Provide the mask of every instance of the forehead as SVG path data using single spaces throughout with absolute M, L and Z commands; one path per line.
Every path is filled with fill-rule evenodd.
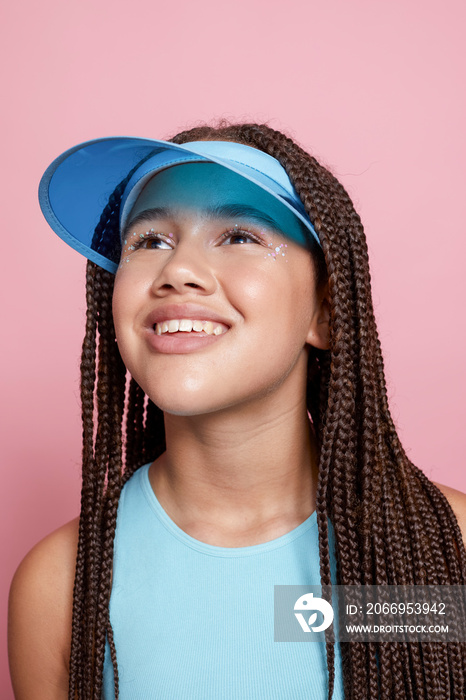
M 299 220 L 290 210 L 267 192 L 245 178 L 219 165 L 211 163 L 187 163 L 168 168 L 158 173 L 144 186 L 133 207 L 129 216 L 130 224 L 138 216 L 153 209 L 167 210 L 171 213 L 192 211 L 211 217 L 252 220 L 266 227 L 275 229 L 301 244 L 305 244 L 307 237 Z

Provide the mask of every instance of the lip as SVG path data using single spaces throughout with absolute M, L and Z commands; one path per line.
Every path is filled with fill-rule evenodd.
M 145 324 L 146 337 L 151 348 L 162 354 L 184 354 L 198 351 L 207 346 L 217 342 L 227 334 L 232 324 L 221 315 L 201 305 L 195 304 L 168 304 L 155 309 L 148 315 Z M 203 332 L 184 332 L 168 333 L 161 335 L 155 335 L 155 324 L 173 319 L 184 319 L 210 321 L 224 324 L 228 330 L 220 335 L 208 335 Z
M 156 335 L 152 329 L 147 329 L 147 339 L 150 347 L 159 353 L 166 354 L 184 354 L 198 351 L 207 346 L 220 341 L 228 332 L 217 336 L 191 332 L 192 333 L 177 332 L 172 334 Z
M 232 324 L 226 319 L 212 310 L 201 305 L 193 304 L 168 304 L 153 310 L 148 316 L 144 325 L 152 330 L 156 323 L 177 319 L 204 320 L 222 323 L 230 328 Z

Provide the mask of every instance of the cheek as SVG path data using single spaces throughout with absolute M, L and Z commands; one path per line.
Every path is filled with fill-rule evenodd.
M 115 329 L 120 326 L 122 322 L 127 315 L 130 309 L 130 305 L 128 302 L 132 297 L 127 292 L 129 285 L 128 276 L 125 271 L 121 270 L 122 263 L 120 263 L 120 267 L 117 271 L 115 279 L 112 302 L 113 320 L 114 318 Z
M 266 248 L 259 262 L 255 260 L 238 260 L 225 271 L 229 281 L 230 298 L 240 305 L 242 300 L 245 305 L 245 310 L 251 313 L 268 311 L 279 316 L 296 316 L 290 312 L 297 311 L 301 308 L 309 312 L 315 292 L 314 272 L 312 262 L 306 258 L 295 260 L 283 243 L 278 245 L 269 253 Z
M 273 307 L 277 286 L 277 276 L 276 265 L 269 257 L 265 261 L 263 257 L 259 262 L 246 260 L 235 262 L 227 268 L 219 281 L 229 301 L 241 314 L 245 319 L 260 318 Z
M 134 270 L 134 264 L 131 259 L 126 267 L 117 270 L 114 286 L 112 305 L 113 317 L 116 335 L 119 345 L 131 336 L 135 323 L 138 319 L 139 302 L 146 292 L 147 287 L 140 275 L 133 274 Z
M 275 241 L 274 243 L 269 243 L 268 250 L 264 256 L 264 260 L 268 258 L 274 261 L 280 261 L 283 259 L 285 263 L 288 263 L 288 258 L 287 254 L 288 250 L 288 245 L 287 243 Z

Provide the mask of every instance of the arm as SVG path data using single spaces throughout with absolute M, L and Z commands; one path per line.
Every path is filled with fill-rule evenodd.
M 461 531 L 465 545 L 466 547 L 466 494 L 459 491 L 448 486 L 446 486 L 433 482 L 448 500 L 453 511 L 457 519 L 459 527 Z
M 10 588 L 8 634 L 8 645 L 11 677 L 16 700 L 65 700 L 68 696 L 68 682 L 74 576 L 79 522 L 75 519 L 52 533 L 36 545 L 26 556 L 17 569 Z

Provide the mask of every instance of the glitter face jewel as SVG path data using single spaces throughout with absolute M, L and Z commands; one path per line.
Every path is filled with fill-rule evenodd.
M 129 257 L 125 258 L 122 258 L 119 264 L 118 269 L 122 268 L 123 267 L 125 263 L 129 263 L 130 259 Z
M 122 267 L 127 263 L 129 263 L 130 259 L 129 257 L 125 257 L 129 251 L 134 251 L 136 248 L 136 246 L 132 244 L 128 245 L 128 241 L 129 242 L 131 243 L 131 239 L 137 236 L 137 232 L 133 232 L 130 236 L 128 233 L 128 238 L 123 241 L 123 245 L 122 256 L 118 268 Z M 141 233 L 140 236 L 142 238 L 145 236 Z M 127 240 L 129 237 L 130 241 Z
M 273 247 L 273 246 L 272 242 L 267 245 L 271 248 L 275 248 L 265 256 L 264 255 L 264 259 L 268 259 L 266 258 L 269 257 L 276 261 L 277 257 L 278 256 L 286 257 L 285 256 L 286 251 L 283 249 L 287 248 L 287 244 L 282 243 L 278 246 Z M 288 262 L 287 260 L 284 262 Z

